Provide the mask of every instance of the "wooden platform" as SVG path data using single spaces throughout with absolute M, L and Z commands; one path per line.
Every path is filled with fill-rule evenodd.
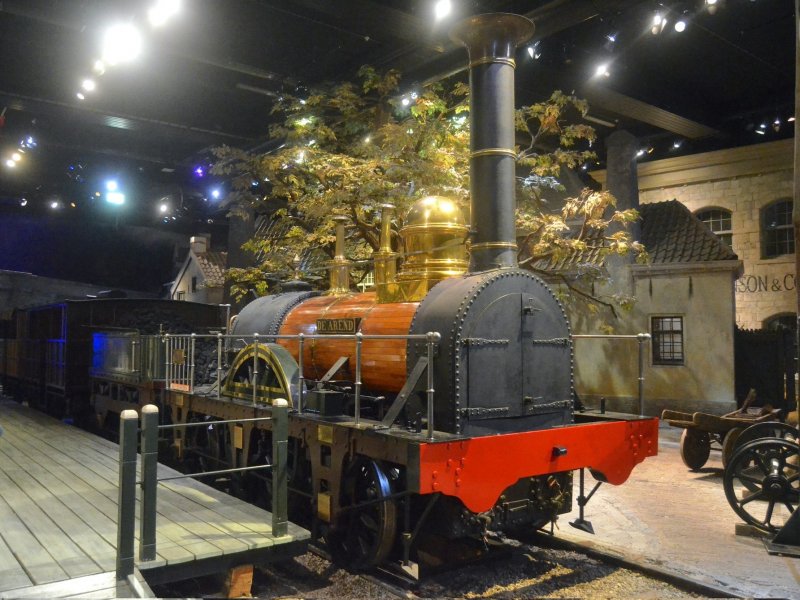
M 11 401 L 0 399 L 0 424 L 4 431 L 0 439 L 0 598 L 79 595 L 85 597 L 114 597 L 118 595 L 109 585 L 116 563 L 119 446 Z M 290 523 L 288 535 L 275 539 L 271 534 L 271 514 L 189 478 L 159 484 L 157 510 L 157 560 L 135 564 L 148 583 L 155 584 L 227 569 L 243 563 L 257 563 L 299 554 L 305 551 L 310 533 Z M 159 464 L 159 477 L 178 473 Z

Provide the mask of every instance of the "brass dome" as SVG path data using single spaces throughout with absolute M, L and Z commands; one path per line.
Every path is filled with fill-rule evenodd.
M 415 202 L 406 214 L 405 227 L 440 225 L 447 225 L 461 227 L 467 227 L 467 223 L 462 211 L 452 199 L 441 196 L 427 196 Z

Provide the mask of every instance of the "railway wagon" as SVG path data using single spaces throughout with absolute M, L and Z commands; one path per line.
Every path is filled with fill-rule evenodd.
M 17 310 L 4 326 L 5 335 L 0 343 L 0 378 L 7 393 L 41 410 L 59 418 L 84 420 L 92 418 L 92 387 L 103 372 L 102 365 L 93 365 L 93 344 L 103 342 L 96 334 L 101 331 L 132 335 L 174 332 L 202 331 L 212 328 L 224 331 L 226 320 L 226 308 L 215 305 L 154 299 L 105 298 L 97 299 L 65 300 L 57 303 Z M 149 360 L 161 371 L 141 375 L 150 381 L 150 395 L 145 398 L 151 400 L 158 387 L 156 380 L 163 380 L 163 349 L 154 344 Z M 137 348 L 129 359 L 135 364 L 147 350 Z

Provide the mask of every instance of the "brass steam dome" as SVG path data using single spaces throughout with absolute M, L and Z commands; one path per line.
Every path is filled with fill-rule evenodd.
M 405 225 L 400 232 L 405 248 L 405 260 L 396 279 L 407 289 L 407 297 L 417 297 L 424 294 L 440 280 L 465 273 L 468 266 L 466 243 L 469 227 L 462 211 L 454 201 L 448 198 L 439 196 L 428 196 L 417 201 L 407 213 Z

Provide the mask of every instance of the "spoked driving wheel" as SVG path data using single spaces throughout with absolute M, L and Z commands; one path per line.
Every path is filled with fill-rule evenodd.
M 765 532 L 775 533 L 781 528 L 792 513 L 797 508 L 800 497 L 800 465 L 798 465 L 798 444 L 784 439 L 768 438 L 749 442 L 740 448 L 732 457 L 724 472 L 724 489 L 729 503 L 735 512 L 747 523 Z
M 365 457 L 359 457 L 348 467 L 342 482 L 342 517 L 335 530 L 329 533 L 328 538 L 334 559 L 338 560 L 357 570 L 369 569 L 385 561 L 394 544 L 397 526 L 397 509 L 395 500 L 391 498 L 391 485 L 389 476 L 380 463 Z

